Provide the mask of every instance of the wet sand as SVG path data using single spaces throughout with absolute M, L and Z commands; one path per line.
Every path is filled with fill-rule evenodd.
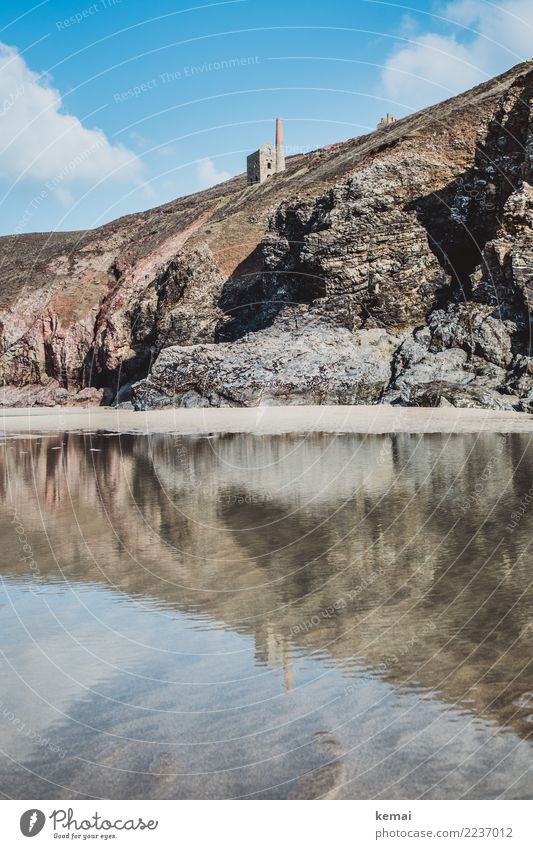
M 5 496 L 0 518 L 2 544 L 0 616 L 3 661 L 0 665 L 0 787 L 14 799 L 380 799 L 532 799 L 533 635 L 530 626 L 533 595 L 529 549 L 533 533 L 533 511 L 528 508 L 533 470 L 530 434 L 237 435 L 207 438 L 84 433 L 7 439 L 0 460 Z
M 2 410 L 1 419 L 4 434 L 17 434 L 28 435 L 40 433 L 102 431 L 120 433 L 174 433 L 196 435 L 222 433 L 251 433 L 263 435 L 298 433 L 430 433 L 533 432 L 533 415 L 498 410 L 441 408 L 406 408 L 383 405 L 369 406 L 303 406 L 189 409 L 171 408 L 141 412 L 108 408 L 11 408 Z

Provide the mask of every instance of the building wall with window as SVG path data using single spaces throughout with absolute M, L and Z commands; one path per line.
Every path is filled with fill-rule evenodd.
M 248 184 L 261 183 L 273 175 L 276 171 L 276 151 L 274 145 L 269 143 L 264 145 L 257 151 L 251 154 L 247 158 L 247 168 Z

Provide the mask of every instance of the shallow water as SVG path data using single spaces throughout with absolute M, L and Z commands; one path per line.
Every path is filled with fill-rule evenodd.
M 66 435 L 9 440 L 2 446 L 0 728 L 0 792 L 12 798 L 497 798 L 530 798 L 532 789 L 533 678 L 532 571 L 529 548 L 533 532 L 532 454 L 529 435 L 221 437 Z

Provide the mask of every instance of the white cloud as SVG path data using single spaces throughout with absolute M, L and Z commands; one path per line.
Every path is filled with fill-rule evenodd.
M 53 190 L 54 195 L 61 205 L 68 208 L 74 203 L 75 199 L 71 192 L 67 188 L 59 187 Z
M 196 173 L 199 186 L 202 189 L 208 188 L 212 186 L 230 179 L 231 175 L 230 173 L 222 170 L 218 170 L 216 165 L 211 158 L 204 158 L 197 163 L 196 168 Z
M 481 0 L 456 0 L 437 9 L 440 20 L 435 19 L 434 32 L 408 33 L 412 43 L 403 43 L 388 57 L 382 75 L 380 93 L 397 104 L 403 104 L 406 112 L 454 95 L 530 57 L 533 51 L 533 0 L 502 0 L 498 4 Z M 452 23 L 443 23 L 443 17 Z M 448 28 L 449 34 L 441 33 Z
M 87 129 L 77 117 L 64 113 L 60 93 L 53 88 L 48 77 L 32 72 L 17 49 L 0 43 L 0 176 L 13 180 L 26 177 L 42 181 L 50 181 L 55 190 L 59 184 L 80 181 L 96 182 L 102 179 L 140 181 L 140 161 L 136 155 L 121 145 L 112 145 L 101 129 Z
M 157 147 L 155 152 L 160 156 L 166 157 L 175 156 L 176 154 L 176 149 L 171 145 L 162 145 Z

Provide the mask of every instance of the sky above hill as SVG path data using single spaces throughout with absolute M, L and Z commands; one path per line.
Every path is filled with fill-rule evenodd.
M 147 208 L 210 186 L 244 170 L 246 155 L 273 137 L 275 116 L 284 118 L 287 155 L 370 132 L 386 111 L 402 116 L 462 91 L 530 57 L 533 52 L 533 3 L 529 0 L 427 2 L 408 0 L 403 4 L 370 0 L 332 0 L 322 4 L 301 0 L 229 0 L 225 2 L 113 0 L 2 0 L 0 11 L 0 234 L 90 228 L 127 213 Z

